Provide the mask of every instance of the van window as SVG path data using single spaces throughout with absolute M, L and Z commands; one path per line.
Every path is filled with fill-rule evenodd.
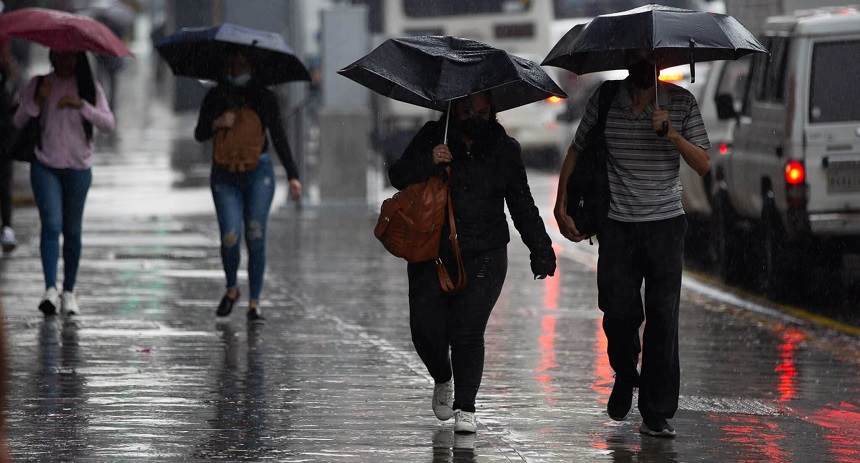
M 727 61 L 719 78 L 719 84 L 716 93 L 717 95 L 724 94 L 731 95 L 735 104 L 736 110 L 738 110 L 746 93 L 748 82 L 748 77 L 752 55 L 747 55 L 736 61 Z
M 770 56 L 762 54 L 756 57 L 755 72 L 756 79 L 755 100 L 774 103 L 782 103 L 785 99 L 786 68 L 790 42 L 788 38 L 782 37 L 768 37 L 765 46 L 771 52 Z
M 860 75 L 860 60 L 849 58 L 860 56 L 860 39 L 849 41 L 821 42 L 814 44 L 813 50 L 810 91 L 809 118 L 811 123 L 850 121 L 860 120 L 860 87 L 857 82 Z

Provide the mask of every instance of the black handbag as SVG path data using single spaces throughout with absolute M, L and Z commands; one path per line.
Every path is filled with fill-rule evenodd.
M 36 162 L 35 149 L 41 146 L 41 138 L 42 132 L 41 121 L 41 117 L 36 117 L 31 119 L 21 128 L 15 131 L 12 136 L 7 149 L 8 155 L 14 160 L 31 163 Z M 44 76 L 37 77 L 36 92 L 37 94 L 42 83 Z
M 589 238 L 598 233 L 604 220 L 608 215 L 610 196 L 607 167 L 607 152 L 604 135 L 607 116 L 611 103 L 619 88 L 621 81 L 607 81 L 600 88 L 598 100 L 598 119 L 586 136 L 585 149 L 577 155 L 575 167 L 566 184 L 567 198 L 567 213 L 573 220 L 578 231 Z

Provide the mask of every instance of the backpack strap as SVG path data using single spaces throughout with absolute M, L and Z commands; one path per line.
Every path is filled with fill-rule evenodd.
M 598 117 L 596 123 L 590 130 L 587 137 L 589 143 L 598 136 L 602 136 L 604 133 L 609 110 L 612 102 L 616 95 L 623 81 L 617 80 L 606 81 L 599 87 L 598 106 Z
M 39 135 L 36 141 L 36 147 L 41 150 L 42 148 L 42 129 L 43 131 L 42 122 L 42 113 L 40 110 L 39 121 Z M 44 75 L 38 75 L 34 92 L 33 98 L 35 99 L 39 92 L 41 86 L 46 76 Z

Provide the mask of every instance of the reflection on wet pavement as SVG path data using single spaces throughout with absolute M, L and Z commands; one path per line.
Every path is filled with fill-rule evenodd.
M 84 249 L 79 285 L 80 317 L 44 319 L 35 308 L 42 290 L 36 213 L 31 209 L 18 210 L 20 248 L 0 261 L 0 282 L 8 330 L 10 389 L 7 410 L 11 451 L 19 461 L 110 461 L 461 462 L 758 462 L 860 462 L 860 341 L 800 321 L 750 312 L 738 305 L 686 287 L 681 304 L 682 404 L 673 422 L 680 435 L 673 441 L 640 436 L 636 409 L 625 422 L 611 422 L 604 412 L 614 379 L 607 358 L 597 299 L 593 248 L 558 243 L 559 267 L 555 277 L 535 282 L 529 272 L 528 251 L 515 235 L 509 249 L 509 276 L 489 323 L 486 338 L 486 368 L 478 402 L 478 435 L 454 435 L 451 422 L 439 423 L 429 409 L 432 381 L 412 348 L 409 332 L 405 264 L 387 254 L 371 234 L 378 208 L 309 207 L 299 211 L 276 199 L 268 236 L 270 253 L 263 301 L 268 323 L 247 327 L 241 304 L 230 319 L 216 322 L 213 310 L 223 290 L 216 226 L 206 180 L 206 158 L 178 138 L 191 137 L 192 123 L 157 101 L 137 119 L 126 116 L 110 157 L 102 155 L 85 218 Z M 552 198 L 554 178 L 535 173 L 531 185 L 544 211 Z

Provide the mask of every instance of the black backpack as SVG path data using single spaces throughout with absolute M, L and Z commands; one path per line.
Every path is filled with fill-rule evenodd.
M 7 146 L 7 155 L 16 160 L 31 163 L 36 161 L 35 152 L 36 148 L 41 146 L 41 117 L 37 117 L 29 120 L 22 128 L 15 130 L 9 138 L 9 143 Z M 38 76 L 35 93 L 38 91 L 45 76 Z
M 604 221 L 608 215 L 610 196 L 607 167 L 608 154 L 605 143 L 604 134 L 607 116 L 611 103 L 617 92 L 621 81 L 608 81 L 603 83 L 599 90 L 598 109 L 598 118 L 595 124 L 586 135 L 585 148 L 582 152 L 578 153 L 574 170 L 568 179 L 566 187 L 567 193 L 567 213 L 573 220 L 578 231 L 589 238 L 599 232 Z

